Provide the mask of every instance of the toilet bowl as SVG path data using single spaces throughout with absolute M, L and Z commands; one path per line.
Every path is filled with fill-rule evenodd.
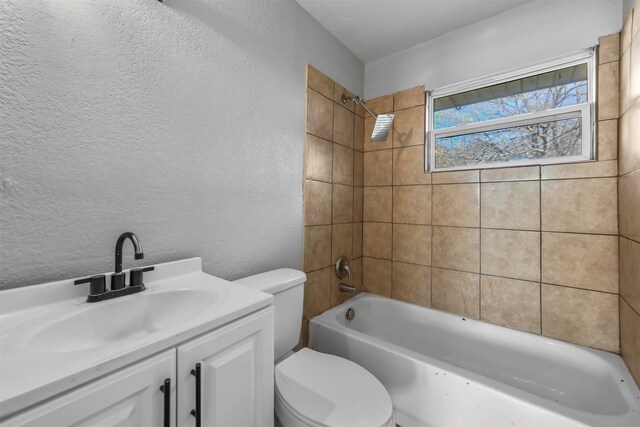
M 373 375 L 360 366 L 346 359 L 318 352 L 305 347 L 275 366 L 275 408 L 277 419 L 284 427 L 304 426 L 323 427 L 385 427 L 394 426 L 392 404 L 387 390 Z
M 388 392 L 379 380 L 359 365 L 346 359 L 304 348 L 295 353 L 290 353 L 298 344 L 302 319 L 305 273 L 292 269 L 280 269 L 236 280 L 236 283 L 274 295 L 275 339 L 274 348 L 275 372 L 275 407 L 276 423 L 284 427 L 394 427 L 392 402 Z

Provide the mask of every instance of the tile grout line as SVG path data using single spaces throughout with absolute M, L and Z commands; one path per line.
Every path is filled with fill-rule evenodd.
M 634 243 L 639 244 L 640 244 L 640 241 L 636 240 L 633 239 L 627 236 L 621 234 L 617 237 L 621 237 Z
M 625 304 L 629 306 L 630 309 L 638 316 L 640 316 L 640 314 L 627 300 L 624 296 L 620 295 L 619 298 L 623 300 Z
M 355 170 L 356 170 L 355 166 L 356 158 L 355 160 L 356 132 L 356 126 L 357 114 L 355 114 L 355 106 L 354 109 L 353 121 L 352 142 L 352 166 L 353 200 L 353 212 L 352 217 L 354 222 L 353 223 L 351 241 L 352 239 L 352 250 L 351 255 L 355 262 L 354 252 L 356 227 L 357 228 L 355 220 L 356 219 L 355 202 L 355 191 Z M 352 286 L 357 288 L 357 284 L 353 283 L 356 282 L 352 276 Z M 363 251 L 360 249 L 359 254 Z M 362 270 L 362 267 L 359 269 Z
M 517 183 L 526 182 L 536 182 L 540 181 L 544 182 L 565 181 L 582 180 L 611 179 L 629 175 L 640 170 L 640 168 L 622 175 L 601 175 L 595 176 L 556 178 L 534 179 L 524 179 L 516 180 L 518 179 L 495 181 L 482 181 L 484 182 L 476 181 L 454 182 L 423 183 L 393 184 L 399 186 L 434 185 L 434 186 L 455 185 L 466 185 L 482 183 L 483 184 Z M 381 149 L 383 150 L 367 151 L 361 153 L 369 153 L 379 151 L 392 150 L 390 149 Z M 386 185 L 368 185 L 371 187 L 383 187 Z M 615 160 L 608 160 L 613 161 Z
M 542 288 L 543 266 L 543 262 L 542 235 L 542 175 L 542 168 L 540 167 L 538 172 L 540 178 L 538 182 L 539 186 L 539 236 L 540 263 L 539 290 L 539 299 L 540 323 L 539 328 L 541 336 L 543 335 L 542 330 L 543 305 L 542 296 Z
M 430 244 L 431 248 L 430 271 L 430 306 L 433 307 L 433 291 L 434 287 L 433 276 L 433 265 L 434 251 L 433 242 L 434 238 L 433 213 L 433 188 L 431 185 L 430 190 L 430 222 L 429 220 L 430 226 L 431 241 Z M 426 167 L 428 165 L 422 165 Z M 426 159 L 422 161 L 426 161 Z M 432 182 L 432 178 L 430 181 Z
M 478 206 L 479 224 L 479 269 L 480 273 L 478 280 L 479 281 L 478 286 L 479 295 L 478 306 L 478 314 L 479 320 L 482 320 L 482 303 L 481 305 L 482 297 L 482 208 L 482 193 L 481 174 L 482 173 L 478 172 L 478 198 L 479 202 Z
M 351 144 L 351 179 L 351 186 L 352 184 L 351 192 L 352 196 L 351 203 L 352 210 L 351 219 L 351 233 L 350 237 L 351 245 L 351 252 L 349 255 L 349 262 L 353 262 L 354 244 L 355 222 L 355 161 L 354 150 L 355 142 L 354 138 L 355 130 L 355 109 L 354 107 L 352 123 Z M 353 277 L 350 277 L 351 281 L 351 285 L 353 286 Z
M 604 291 L 596 289 L 583 288 L 555 283 L 543 282 L 530 279 L 505 276 L 500 275 L 463 270 L 448 267 L 436 266 L 432 264 L 428 265 L 402 260 L 395 260 L 367 255 L 363 255 L 363 258 L 369 258 L 382 261 L 396 262 L 399 263 L 422 267 L 428 267 L 432 269 L 437 269 L 481 276 L 493 277 L 502 279 L 513 280 L 537 284 L 542 284 L 564 288 L 597 293 L 607 295 L 617 296 L 617 293 Z
M 640 171 L 640 168 L 630 171 L 626 172 L 620 175 L 617 175 L 617 178 L 626 177 L 628 177 L 630 175 Z
M 334 197 L 334 163 L 333 159 L 334 147 L 335 141 L 334 143 L 335 126 L 333 106 L 333 99 L 331 99 L 332 103 L 331 122 L 332 131 L 331 138 L 332 145 L 331 146 L 332 150 L 331 159 L 331 221 L 330 246 L 330 259 L 331 261 L 329 267 L 331 267 L 333 261 L 332 259 L 333 251 L 334 235 L 333 237 L 334 229 L 334 205 L 333 201 Z M 329 307 L 331 307 L 332 295 L 333 290 L 331 285 L 332 281 L 332 277 L 330 274 L 329 287 Z M 335 82 L 332 81 L 332 94 L 335 90 Z
M 489 227 L 473 227 L 453 225 L 432 224 L 420 223 L 406 223 L 398 222 L 394 224 L 405 225 L 410 225 L 421 226 L 430 225 L 434 227 L 451 228 L 474 229 L 478 230 L 505 231 L 517 232 L 532 233 L 566 234 L 574 235 L 589 236 L 612 237 L 618 237 L 618 234 L 609 234 L 601 233 L 583 232 L 561 231 L 550 230 L 530 229 L 495 228 Z M 379 221 L 369 220 L 365 222 L 385 224 L 391 223 L 388 221 Z M 640 242 L 625 236 L 621 236 L 637 243 L 640 243 Z
M 394 241 L 394 231 L 395 227 L 393 223 L 393 186 L 394 182 L 393 177 L 393 151 L 391 151 L 391 189 L 392 195 L 391 218 L 391 261 L 390 294 L 390 298 L 393 298 L 394 280 L 393 281 L 394 273 L 393 251 L 394 249 L 393 243 Z M 393 149 L 394 141 L 394 125 L 392 121 L 390 132 L 391 132 L 391 149 Z M 395 94 L 391 95 L 392 110 L 395 115 Z
M 307 89 L 309 89 L 321 96 L 333 102 L 335 102 L 331 96 L 331 98 L 325 95 L 307 84 Z M 332 88 L 332 94 L 333 92 L 334 88 L 333 90 Z M 333 80 L 332 83 L 334 83 Z
M 621 149 L 621 134 L 620 130 L 621 124 L 621 119 L 625 112 L 618 111 L 618 117 L 616 118 L 617 142 L 618 173 L 616 187 L 617 209 L 616 216 L 618 232 L 618 240 L 617 244 L 618 254 L 618 314 L 617 318 L 618 322 L 618 349 L 621 354 L 622 352 L 622 314 L 620 308 L 620 299 L 626 302 L 620 291 L 620 286 L 621 266 L 620 261 L 621 257 L 620 250 L 620 239 L 622 234 L 620 228 L 620 183 L 621 179 L 624 174 L 620 174 L 621 158 L 620 147 Z M 618 65 L 623 53 L 619 48 L 618 57 Z M 620 80 L 618 83 L 618 96 L 621 96 Z M 621 73 L 619 68 L 619 78 Z M 621 34 L 619 33 L 619 39 Z
M 362 120 L 362 136 L 361 134 L 362 142 L 362 175 L 361 190 L 362 194 L 361 213 L 362 234 L 361 237 L 361 265 L 362 263 L 361 272 L 361 284 L 363 293 L 366 290 L 365 285 L 365 259 L 364 249 L 365 245 L 364 238 L 364 199 L 365 177 L 365 164 L 364 133 L 364 129 L 365 117 L 364 116 L 359 118 Z

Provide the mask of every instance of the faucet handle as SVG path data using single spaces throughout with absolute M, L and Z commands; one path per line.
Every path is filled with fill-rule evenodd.
M 342 268 L 344 272 L 346 272 L 347 277 L 350 278 L 351 278 L 351 270 L 349 265 L 344 265 Z
M 112 291 L 117 290 L 119 290 L 125 287 L 125 284 L 126 274 L 122 272 L 118 272 L 120 273 L 113 273 L 111 276 L 111 283 L 110 288 Z
M 144 284 L 143 278 L 143 274 L 144 272 L 153 271 L 155 267 L 151 267 L 131 269 L 130 272 L 130 282 L 129 286 L 140 286 Z
M 74 282 L 74 285 L 77 285 L 86 283 L 90 283 L 90 290 L 89 295 L 97 295 L 102 294 L 106 292 L 106 280 L 104 275 L 97 275 L 82 279 L 79 279 Z
M 339 257 L 336 263 L 335 269 L 336 275 L 339 279 L 341 279 L 345 277 L 345 275 L 350 278 L 351 276 L 351 270 L 349 266 L 349 260 L 346 256 L 342 256 L 340 257 Z

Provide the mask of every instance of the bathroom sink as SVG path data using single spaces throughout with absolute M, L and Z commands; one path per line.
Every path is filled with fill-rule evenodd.
M 223 289 L 218 292 L 200 289 L 172 289 L 155 292 L 148 291 L 107 302 L 84 304 L 77 311 L 67 312 L 49 322 L 26 337 L 25 347 L 32 351 L 48 353 L 58 353 L 84 351 L 116 344 L 120 342 L 137 340 L 168 329 L 177 327 L 189 321 L 223 301 L 226 295 Z

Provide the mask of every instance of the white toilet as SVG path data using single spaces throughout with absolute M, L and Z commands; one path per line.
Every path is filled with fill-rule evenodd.
M 284 427 L 311 426 L 318 427 L 394 427 L 392 402 L 386 389 L 373 375 L 360 366 L 346 359 L 304 348 L 297 352 L 292 351 L 298 343 L 302 318 L 305 274 L 294 269 L 280 269 L 236 280 L 236 283 L 274 295 L 275 327 L 275 407 L 277 421 Z

